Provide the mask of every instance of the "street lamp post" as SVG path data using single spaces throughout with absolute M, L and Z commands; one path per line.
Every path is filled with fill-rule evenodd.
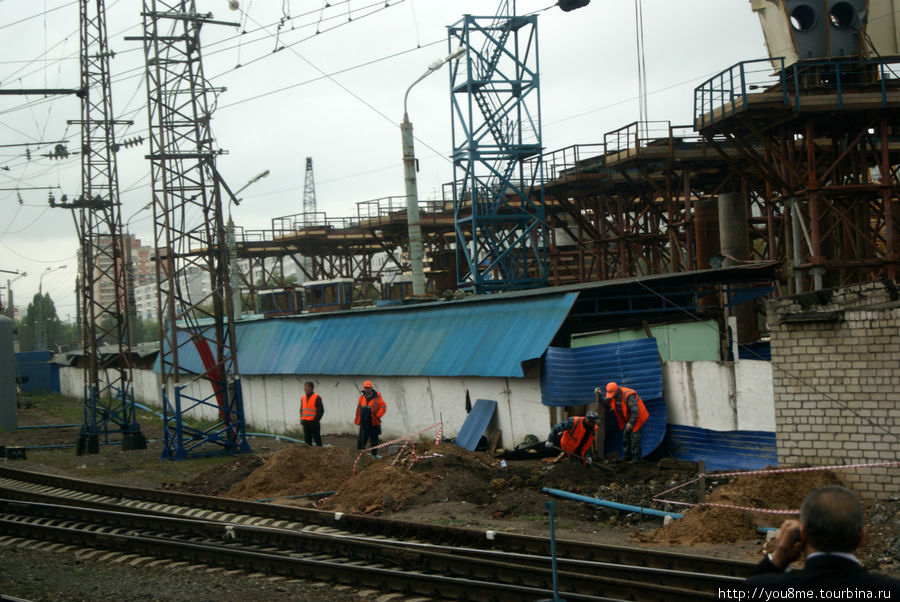
M 23 272 L 16 277 L 11 279 L 7 279 L 7 314 L 10 319 L 14 321 L 14 308 L 13 301 L 14 303 L 13 292 L 11 286 L 12 283 L 21 278 L 27 276 L 27 272 Z
M 42 293 L 42 280 L 44 276 L 53 271 L 67 268 L 66 264 L 61 266 L 53 267 L 48 266 L 46 270 L 42 272 L 39 278 L 38 314 L 38 331 L 37 350 L 42 350 L 44 345 L 44 332 L 43 305 L 44 305 Z
M 408 117 L 407 106 L 407 101 L 410 91 L 414 86 L 448 62 L 461 56 L 465 53 L 465 47 L 461 46 L 452 53 L 428 66 L 428 70 L 412 83 L 406 90 L 403 103 L 404 111 L 401 129 L 405 183 L 405 188 L 407 203 L 407 215 L 409 239 L 409 251 L 412 273 L 413 296 L 420 297 L 425 295 L 425 284 L 423 262 L 424 250 L 419 215 L 416 170 L 416 161 L 414 149 L 413 127 Z
M 235 321 L 242 316 L 243 310 L 240 292 L 240 273 L 236 253 L 236 242 L 235 227 L 232 218 L 230 209 L 232 200 L 237 207 L 241 199 L 237 198 L 237 195 L 251 185 L 269 175 L 270 171 L 267 169 L 253 177 L 245 184 L 235 192 L 229 195 L 228 212 L 228 220 L 226 226 L 226 241 L 229 253 L 229 280 L 232 291 L 233 313 Z

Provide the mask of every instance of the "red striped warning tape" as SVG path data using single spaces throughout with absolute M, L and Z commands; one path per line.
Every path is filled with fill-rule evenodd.
M 860 468 L 895 467 L 900 465 L 900 461 L 868 464 L 836 465 L 821 467 L 811 467 L 776 469 L 752 471 L 708 474 L 702 474 L 698 477 L 652 496 L 652 500 L 656 502 L 686 506 L 697 506 L 718 507 L 772 514 L 785 514 L 796 515 L 800 513 L 799 509 L 780 510 L 712 503 L 706 503 L 702 504 L 660 499 L 661 496 L 696 482 L 702 477 L 713 477 L 746 476 L 766 474 L 793 473 Z
M 740 510 L 757 512 L 771 514 L 787 514 L 796 515 L 800 513 L 799 509 L 782 510 L 768 509 L 753 507 L 748 507 L 732 505 L 713 503 L 706 503 L 702 504 L 659 499 L 654 497 L 653 500 L 660 503 L 675 504 L 675 505 L 690 506 L 719 507 Z
M 764 470 L 726 473 L 700 474 L 699 476 L 703 477 L 707 476 L 712 477 L 741 476 L 745 476 L 763 474 L 790 473 L 807 472 L 830 470 L 836 470 L 856 468 L 866 468 L 885 467 L 900 466 L 900 460 L 893 462 L 888 462 L 869 464 L 836 465 L 820 467 L 810 467 Z
M 380 444 L 360 451 L 353 465 L 352 474 L 355 475 L 358 462 L 364 454 L 381 448 L 401 442 L 404 442 L 404 446 L 401 450 L 401 452 L 409 445 L 413 438 L 420 434 L 432 429 L 436 429 L 435 445 L 440 442 L 442 430 L 442 423 L 440 422 L 431 425 L 411 434 L 386 442 Z M 419 458 L 433 457 L 435 456 L 415 456 L 414 447 L 412 453 L 415 462 Z M 398 460 L 395 458 L 393 465 Z

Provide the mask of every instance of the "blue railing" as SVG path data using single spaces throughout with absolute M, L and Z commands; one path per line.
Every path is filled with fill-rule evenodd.
M 889 90 L 894 90 L 895 86 L 888 87 L 889 82 L 897 83 L 900 78 L 900 60 L 896 56 L 870 60 L 847 59 L 843 60 L 799 61 L 785 67 L 783 58 L 753 60 L 739 63 L 710 78 L 695 89 L 694 100 L 695 126 L 699 131 L 717 121 L 747 110 L 750 96 L 765 92 L 778 94 L 784 107 L 799 111 L 804 107 L 804 99 L 822 96 L 823 90 L 835 95 L 838 110 L 844 108 L 845 101 L 850 95 L 875 94 L 882 107 L 887 107 Z
M 697 129 L 701 129 L 720 119 L 734 115 L 747 109 L 747 95 L 758 90 L 770 90 L 774 88 L 782 91 L 783 103 L 787 106 L 788 101 L 783 58 L 771 59 L 762 59 L 738 63 L 711 78 L 696 88 L 694 96 L 694 116 Z M 780 66 L 773 74 L 771 62 L 776 62 Z

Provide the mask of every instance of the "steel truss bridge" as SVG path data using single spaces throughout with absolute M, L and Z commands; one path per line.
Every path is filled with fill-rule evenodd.
M 790 294 L 898 275 L 898 169 L 900 158 L 900 58 L 871 61 L 800 62 L 774 71 L 768 61 L 739 62 L 695 89 L 695 124 L 679 126 L 663 121 L 632 123 L 604 135 L 602 142 L 575 145 L 545 153 L 532 164 L 542 169 L 548 237 L 548 284 L 559 285 L 703 269 L 711 266 L 767 261 L 780 263 L 777 294 Z M 404 196 L 358 202 L 356 216 L 333 218 L 324 213 L 291 215 L 273 219 L 268 230 L 237 230 L 237 256 L 242 259 L 242 287 L 252 297 L 258 292 L 254 282 L 268 281 L 292 262 L 310 279 L 353 278 L 362 297 L 379 296 L 381 284 L 408 269 L 402 252 L 408 241 Z M 454 210 L 451 182 L 440 199 L 419 202 L 429 292 L 436 293 L 456 288 L 455 229 L 462 225 Z

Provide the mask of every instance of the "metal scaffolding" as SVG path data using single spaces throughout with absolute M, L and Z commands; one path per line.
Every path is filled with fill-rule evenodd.
M 160 333 L 160 349 L 165 438 L 163 457 L 178 460 L 203 453 L 251 451 L 247 443 L 234 331 L 234 309 L 229 274 L 229 255 L 223 215 L 223 190 L 232 195 L 216 170 L 215 158 L 221 152 L 214 147 L 207 94 L 214 92 L 204 77 L 201 57 L 200 26 L 216 22 L 197 12 L 193 0 L 143 0 L 144 45 L 150 129 L 150 161 L 153 192 L 153 206 Z M 194 345 L 203 365 L 184 365 L 180 351 Z M 184 421 L 187 416 L 214 422 L 209 428 L 191 427 Z
M 547 281 L 547 233 L 543 188 L 538 60 L 537 19 L 536 15 L 519 17 L 507 2 L 502 4 L 496 16 L 482 17 L 468 15 L 448 29 L 450 50 L 463 45 L 465 54 L 450 61 L 454 175 L 453 192 L 456 225 L 457 283 L 461 288 L 478 292 L 515 289 L 545 285 Z
M 733 66 L 696 89 L 696 128 L 719 149 L 735 148 L 746 167 L 735 169 L 747 184 L 743 192 L 752 212 L 766 225 L 765 250 L 769 259 L 785 262 L 781 280 L 790 294 L 884 278 L 897 279 L 900 256 L 900 225 L 897 207 L 900 202 L 900 180 L 897 169 L 900 159 L 900 147 L 894 142 L 900 123 L 900 80 L 896 75 L 900 61 L 896 56 L 870 60 L 799 61 L 772 74 L 767 63 L 747 62 Z

